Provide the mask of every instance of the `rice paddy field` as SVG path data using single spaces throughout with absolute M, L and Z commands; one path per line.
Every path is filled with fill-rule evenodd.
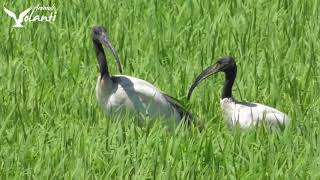
M 204 1 L 196 0 L 158 1 L 154 0 L 62 1 L 3 1 L 1 4 L 11 10 L 17 15 L 30 6 L 55 6 L 57 13 L 55 22 L 23 22 L 24 28 L 14 28 L 15 20 L 7 15 L 1 6 L 0 91 L 0 179 L 320 179 L 320 99 L 319 95 L 320 83 L 319 77 L 320 29 L 320 2 L 316 0 L 302 1 L 276 0 L 228 0 Z M 205 121 L 205 128 L 201 133 L 194 127 L 179 126 L 172 129 L 158 120 L 138 126 L 130 116 L 106 116 L 97 102 L 95 94 L 95 86 L 99 72 L 91 37 L 91 28 L 94 24 L 106 27 L 111 41 L 117 50 L 124 68 L 124 74 L 141 78 L 154 84 L 164 92 L 180 99 L 186 108 Z M 219 99 L 224 77 L 222 73 L 210 78 L 196 89 L 191 100 L 187 102 L 186 93 L 196 75 L 219 58 L 226 55 L 234 55 L 238 65 L 238 73 L 233 93 L 238 100 L 267 104 L 289 114 L 292 124 L 283 130 L 278 129 L 272 130 L 264 126 L 246 130 L 229 127 L 222 117 Z M 111 53 L 107 51 L 111 74 L 119 74 Z

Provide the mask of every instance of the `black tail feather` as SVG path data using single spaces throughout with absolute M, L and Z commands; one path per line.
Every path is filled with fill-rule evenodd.
M 185 109 L 176 98 L 173 97 L 166 94 L 163 94 L 169 103 L 176 109 L 180 116 L 182 120 L 184 120 L 188 125 L 192 125 L 190 124 L 195 123 L 201 131 L 203 128 L 203 124 L 202 120 L 195 116 L 190 112 L 186 110 Z

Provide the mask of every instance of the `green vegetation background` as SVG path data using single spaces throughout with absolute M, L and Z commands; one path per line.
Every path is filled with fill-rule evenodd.
M 24 23 L 24 28 L 12 28 L 14 21 L 1 9 L 0 49 L 0 179 L 22 178 L 53 179 L 72 178 L 76 179 L 127 178 L 144 179 L 154 178 L 169 179 L 173 178 L 184 179 L 291 179 L 320 179 L 320 130 L 319 91 L 320 87 L 319 74 L 320 29 L 319 22 L 319 1 L 262 0 L 256 1 L 227 0 L 205 1 L 196 0 L 158 1 L 154 0 L 62 1 L 5 1 L 1 4 L 17 14 L 31 6 L 54 4 L 58 12 L 55 23 Z M 93 25 L 104 25 L 108 31 L 112 42 L 120 55 L 125 74 L 141 78 L 153 83 L 163 91 L 182 100 L 186 107 L 205 121 L 206 129 L 201 133 L 193 128 L 181 128 L 171 131 L 159 123 L 151 126 L 138 127 L 130 117 L 116 122 L 105 116 L 97 103 L 95 95 L 95 85 L 98 74 L 97 65 L 89 31 Z M 236 57 L 238 68 L 238 74 L 233 94 L 238 100 L 258 102 L 272 106 L 289 113 L 292 120 L 291 126 L 283 131 L 271 131 L 263 127 L 247 131 L 229 128 L 223 120 L 220 109 L 219 98 L 223 78 L 221 74 L 211 78 L 197 88 L 191 101 L 187 103 L 185 95 L 195 75 L 223 55 L 232 55 Z M 111 74 L 119 73 L 109 52 Z

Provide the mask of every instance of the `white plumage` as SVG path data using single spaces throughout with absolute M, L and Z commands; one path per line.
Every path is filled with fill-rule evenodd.
M 106 113 L 109 114 L 114 114 L 114 113 L 122 115 L 128 112 L 133 115 L 144 119 L 145 117 L 150 118 L 160 118 L 171 119 L 174 121 L 179 122 L 183 119 L 189 120 L 193 120 L 192 114 L 185 110 L 176 99 L 163 93 L 157 88 L 148 82 L 134 77 L 121 75 L 111 76 L 109 73 L 106 57 L 102 45 L 104 45 L 110 49 L 115 57 L 119 69 L 121 74 L 122 68 L 118 56 L 110 42 L 104 28 L 98 26 L 92 28 L 92 38 L 100 71 L 96 86 L 96 93 L 97 99 Z
M 262 104 L 256 103 L 248 103 L 238 102 L 232 98 L 225 98 L 220 100 L 221 109 L 222 109 L 224 116 L 229 125 L 234 126 L 238 124 L 241 128 L 249 128 L 249 127 L 257 125 L 260 121 L 265 121 L 269 124 L 273 126 L 282 125 L 287 125 L 289 119 L 287 115 L 281 112 L 276 109 Z
M 261 122 L 265 122 L 270 125 L 273 126 L 281 125 L 286 126 L 289 122 L 289 118 L 286 114 L 281 112 L 274 108 L 264 105 L 257 103 L 253 103 L 239 102 L 235 100 L 232 96 L 232 88 L 235 78 L 236 78 L 237 68 L 234 58 L 229 56 L 220 59 L 213 65 L 204 70 L 200 75 L 199 74 L 190 88 L 188 95 L 189 100 L 194 89 L 200 82 L 209 77 L 209 76 L 218 72 L 224 72 L 225 76 L 225 80 L 220 101 L 221 109 L 222 109 L 225 120 L 232 126 L 238 125 L 243 128 L 248 128 L 257 125 Z
M 161 117 L 166 118 L 175 119 L 178 121 L 182 118 L 175 108 L 168 100 L 168 97 L 165 95 L 158 89 L 154 86 L 148 82 L 134 77 L 120 75 L 116 75 L 111 78 L 102 78 L 98 77 L 96 88 L 96 92 L 97 98 L 99 102 L 102 106 L 105 111 L 109 114 L 114 113 L 119 113 L 123 111 L 127 111 L 137 115 L 147 116 L 151 118 Z

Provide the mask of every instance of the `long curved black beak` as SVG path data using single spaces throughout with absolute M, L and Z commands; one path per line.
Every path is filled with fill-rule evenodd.
M 200 84 L 200 82 L 204 80 L 213 74 L 219 72 L 223 67 L 224 66 L 218 63 L 215 64 L 209 67 L 203 71 L 202 71 L 200 75 L 198 75 L 189 89 L 187 97 L 188 100 L 190 100 L 190 98 L 194 89 Z
M 119 59 L 119 57 L 116 51 L 112 45 L 110 41 L 106 35 L 103 35 L 101 39 L 102 43 L 103 44 L 108 48 L 110 49 L 116 61 L 117 67 L 118 65 L 118 69 L 120 73 L 121 75 L 122 73 L 122 67 L 121 63 Z

